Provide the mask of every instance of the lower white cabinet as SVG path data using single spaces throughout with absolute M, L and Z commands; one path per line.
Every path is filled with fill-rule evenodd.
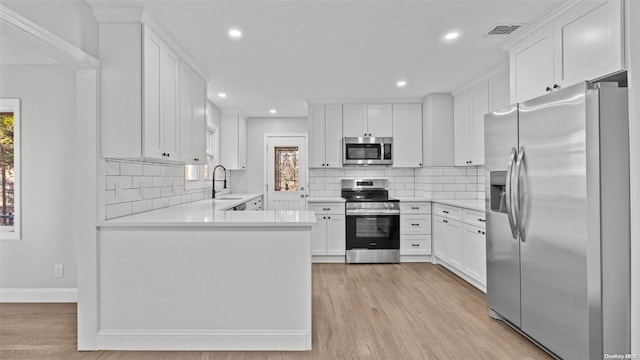
M 314 203 L 309 205 L 309 209 L 315 212 L 317 224 L 312 228 L 311 239 L 311 252 L 312 256 L 345 256 L 346 250 L 346 221 L 344 203 Z
M 437 204 L 434 208 L 433 227 L 433 249 L 434 255 L 437 260 L 455 273 L 462 277 L 473 285 L 484 291 L 486 290 L 486 245 L 485 212 L 459 208 Z
M 263 209 L 262 196 L 259 196 L 245 203 L 246 205 L 246 210 L 249 211 L 259 211 Z
M 401 256 L 416 255 L 431 255 L 431 208 L 430 203 L 426 202 L 422 203 L 410 203 L 400 203 L 400 252 Z M 404 261 L 409 259 L 407 258 L 401 260 Z

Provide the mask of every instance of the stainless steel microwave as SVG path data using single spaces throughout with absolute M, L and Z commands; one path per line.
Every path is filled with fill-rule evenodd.
M 343 137 L 343 165 L 390 165 L 393 163 L 392 156 L 392 145 L 393 139 L 390 137 Z

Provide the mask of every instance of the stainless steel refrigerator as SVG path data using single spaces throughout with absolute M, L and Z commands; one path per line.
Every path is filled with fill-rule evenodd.
M 616 83 L 582 83 L 485 115 L 485 179 L 487 222 L 487 298 L 490 315 L 509 324 L 557 357 L 568 360 L 603 359 L 605 354 L 628 354 L 630 350 L 630 233 L 629 156 L 627 88 L 618 88 Z

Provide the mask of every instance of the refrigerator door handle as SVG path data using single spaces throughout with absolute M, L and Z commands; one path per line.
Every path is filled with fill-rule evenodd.
M 516 221 L 518 225 L 517 228 L 522 242 L 526 242 L 525 236 L 525 232 L 524 225 L 521 212 L 520 199 L 521 199 L 520 192 L 520 177 L 525 154 L 525 148 L 521 146 L 519 153 L 517 157 L 516 166 L 514 193 L 515 197 L 514 205 Z
M 507 215 L 513 239 L 518 239 L 518 230 L 517 225 L 515 220 L 513 204 L 513 188 L 512 184 L 513 168 L 516 162 L 517 149 L 514 147 L 511 151 L 509 158 L 505 184 L 506 186 L 506 205 Z

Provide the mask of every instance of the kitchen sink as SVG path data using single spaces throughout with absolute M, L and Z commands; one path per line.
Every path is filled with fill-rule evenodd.
M 244 198 L 241 197 L 223 197 L 219 198 L 216 198 L 216 200 L 240 200 Z

